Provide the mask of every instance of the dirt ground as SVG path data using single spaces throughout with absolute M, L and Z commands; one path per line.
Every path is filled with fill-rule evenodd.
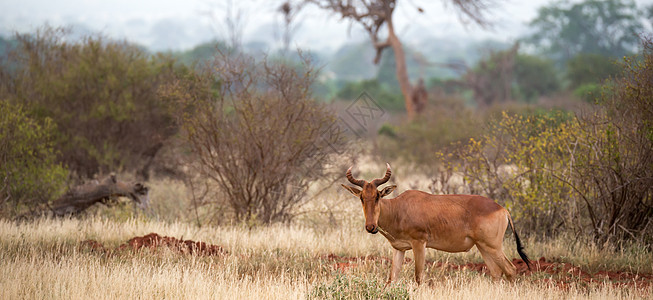
M 521 276 L 530 277 L 533 281 L 553 284 L 562 289 L 568 289 L 571 284 L 611 284 L 615 286 L 620 286 L 645 289 L 649 287 L 653 286 L 653 274 L 639 274 L 626 271 L 614 270 L 608 270 L 591 273 L 578 266 L 568 263 L 562 262 L 558 262 L 554 259 L 548 259 L 542 257 L 535 261 L 531 261 L 531 269 L 529 270 L 525 262 L 520 259 L 513 259 L 512 262 L 517 268 L 517 273 Z M 358 257 L 341 257 L 334 254 L 330 254 L 321 258 L 327 261 L 331 262 L 334 268 L 344 272 L 351 268 L 354 268 L 361 263 L 367 261 L 384 261 L 391 264 L 390 258 L 374 256 Z M 437 268 L 445 268 L 450 271 L 461 270 L 470 270 L 489 275 L 489 271 L 484 263 L 471 263 L 461 264 L 447 263 L 432 261 L 426 261 L 427 265 Z M 407 258 L 404 263 L 412 263 L 411 259 Z
M 522 259 L 513 259 L 513 264 L 517 267 L 517 271 L 520 276 L 524 276 L 535 282 L 540 282 L 544 284 L 552 284 L 562 289 L 567 289 L 572 285 L 609 284 L 623 287 L 645 289 L 653 286 L 653 274 L 639 274 L 621 270 L 606 270 L 594 272 L 589 272 L 580 266 L 575 265 L 558 260 L 542 257 L 532 262 L 530 271 Z M 80 248 L 109 255 L 126 251 L 136 252 L 145 249 L 155 250 L 165 247 L 181 254 L 187 254 L 203 256 L 211 256 L 228 254 L 221 246 L 182 239 L 151 233 L 147 235 L 132 238 L 115 248 L 111 249 L 94 240 L 81 241 Z M 355 257 L 339 256 L 335 254 L 329 254 L 318 257 L 324 262 L 332 265 L 335 270 L 346 272 L 366 262 L 383 262 L 390 264 L 390 258 L 378 256 L 367 256 Z M 488 269 L 484 263 L 468 263 L 464 264 L 446 263 L 435 261 L 427 261 L 427 265 L 433 268 L 445 268 L 449 271 L 470 270 L 489 275 Z M 412 263 L 411 259 L 407 258 L 404 263 Z

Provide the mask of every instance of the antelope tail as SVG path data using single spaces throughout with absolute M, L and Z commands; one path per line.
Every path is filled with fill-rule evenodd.
M 527 265 L 528 269 L 531 270 L 531 263 L 529 259 L 522 249 L 524 249 L 519 237 L 514 226 L 513 221 L 509 213 L 507 215 L 509 222 L 509 224 L 514 234 L 515 239 L 516 241 L 517 251 L 519 255 L 522 259 Z

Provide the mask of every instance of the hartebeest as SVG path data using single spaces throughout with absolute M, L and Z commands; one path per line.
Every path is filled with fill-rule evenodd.
M 350 167 L 345 174 L 349 182 L 362 188 L 341 185 L 361 200 L 365 219 L 365 229 L 372 234 L 379 232 L 388 239 L 394 250 L 391 270 L 387 284 L 397 278 L 404 260 L 405 251 L 412 249 L 415 257 L 415 280 L 420 284 L 425 262 L 426 247 L 449 252 L 467 252 L 476 244 L 493 278 L 498 280 L 504 273 L 508 280 L 512 280 L 517 269 L 502 251 L 502 242 L 508 223 L 511 227 L 516 241 L 518 253 L 530 269 L 530 261 L 523 251 L 523 247 L 515 229 L 512 219 L 508 211 L 489 198 L 475 195 L 435 195 L 415 190 L 409 190 L 392 199 L 383 199 L 395 189 L 396 185 L 388 186 L 380 191 L 376 189 L 388 181 L 392 175 L 389 163 L 384 177 L 370 182 L 353 178 Z

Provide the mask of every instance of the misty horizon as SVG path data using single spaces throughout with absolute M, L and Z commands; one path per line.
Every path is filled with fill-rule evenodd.
M 227 14 L 227 2 L 187 1 L 182 4 L 171 1 L 140 1 L 135 3 L 121 0 L 110 3 L 99 1 L 59 1 L 55 3 L 33 0 L 21 1 L 9 0 L 0 4 L 3 17 L 0 23 L 0 34 L 8 38 L 15 32 L 23 33 L 32 32 L 43 25 L 71 27 L 77 34 L 101 34 L 113 39 L 123 39 L 143 46 L 153 51 L 182 51 L 191 49 L 200 44 L 216 40 L 228 40 L 228 34 L 224 20 Z M 458 14 L 451 5 L 444 5 L 439 2 L 398 5 L 395 22 L 403 40 L 409 43 L 415 43 L 421 40 L 437 38 L 465 40 L 469 41 L 494 40 L 501 42 L 512 42 L 527 32 L 527 24 L 536 14 L 538 8 L 551 2 L 544 0 L 525 3 L 504 2 L 498 5 L 487 14 L 493 20 L 491 28 L 484 28 L 460 19 Z M 345 44 L 357 43 L 367 40 L 368 36 L 357 24 L 353 25 L 315 7 L 304 7 L 297 20 L 296 30 L 291 41 L 292 47 L 333 52 Z M 274 49 L 280 48 L 283 30 L 281 16 L 277 9 L 282 1 L 250 1 L 233 5 L 232 16 L 240 12 L 244 17 L 240 19 L 243 44 L 262 42 Z M 416 11 L 417 5 L 426 11 L 422 14 Z

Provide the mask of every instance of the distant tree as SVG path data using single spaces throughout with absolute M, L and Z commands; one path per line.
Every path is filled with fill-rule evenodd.
M 482 107 L 487 107 L 495 103 L 506 101 L 512 99 L 512 85 L 514 80 L 515 58 L 520 45 L 515 44 L 512 48 L 502 51 L 491 52 L 487 57 L 479 61 L 475 67 L 468 69 L 464 77 L 467 84 L 473 91 L 475 101 Z
M 620 72 L 621 68 L 614 59 L 597 54 L 579 54 L 567 61 L 567 78 L 569 82 L 569 89 L 575 89 L 586 84 L 595 84 L 600 85 L 605 80 L 612 76 L 616 75 Z
M 362 91 L 367 91 L 382 108 L 394 111 L 402 111 L 404 108 L 402 97 L 401 95 L 383 85 L 376 79 L 372 79 L 370 80 L 364 80 L 357 82 L 348 82 L 337 92 L 336 97 L 345 100 L 353 100 L 360 96 Z
M 189 66 L 196 64 L 200 64 L 205 63 L 213 58 L 217 52 L 222 51 L 226 52 L 229 48 L 225 42 L 219 41 L 214 41 L 200 44 L 189 50 L 179 53 L 175 55 L 179 60 L 181 62 Z
M 519 95 L 523 100 L 530 101 L 534 100 L 539 96 L 543 96 L 548 95 L 558 90 L 560 86 L 556 68 L 551 60 L 537 56 L 525 54 L 517 54 L 515 61 L 514 79 L 518 90 Z
M 465 84 L 473 91 L 475 101 L 482 107 L 486 107 L 496 103 L 512 100 L 534 101 L 539 96 L 548 95 L 558 90 L 560 85 L 556 69 L 550 60 L 536 56 L 524 54 L 519 54 L 519 43 L 509 49 L 501 51 L 493 51 L 483 58 L 472 68 L 461 67 L 466 70 L 464 77 Z
M 369 49 L 367 44 L 362 43 L 360 44 L 346 44 L 341 47 L 334 54 L 327 67 L 328 67 L 329 71 L 334 72 L 339 80 L 350 81 L 373 78 L 376 74 L 375 67 L 372 62 L 365 59 L 365 57 L 373 53 L 372 49 Z
M 574 3 L 567 1 L 559 1 L 539 9 L 538 15 L 529 25 L 535 32 L 523 41 L 535 46 L 560 64 L 580 53 L 589 53 L 615 57 L 622 57 L 636 50 L 639 40 L 638 35 L 644 31 L 642 19 L 643 15 L 633 0 L 587 0 L 579 3 Z
M 395 30 L 393 16 L 398 0 L 304 0 L 305 2 L 312 3 L 323 9 L 333 12 L 345 19 L 360 25 L 367 31 L 376 50 L 375 64 L 379 63 L 384 49 L 391 47 L 395 55 L 396 75 L 403 96 L 407 113 L 410 119 L 418 112 L 414 103 L 416 88 L 410 83 L 406 63 L 406 56 L 401 42 Z M 450 2 L 465 16 L 480 25 L 486 25 L 487 22 L 483 14 L 488 7 L 488 0 L 451 0 Z M 382 31 L 387 31 L 387 37 L 381 37 Z M 423 12 L 422 7 L 417 7 L 418 12 Z

